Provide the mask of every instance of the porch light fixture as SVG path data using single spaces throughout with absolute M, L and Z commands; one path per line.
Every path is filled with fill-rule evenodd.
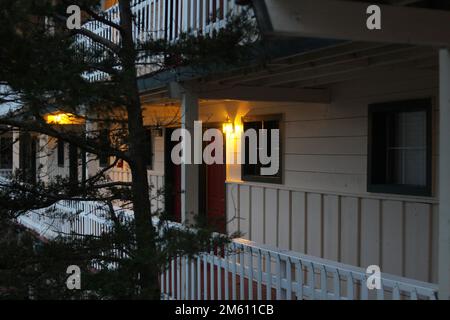
M 48 114 L 44 116 L 45 121 L 49 124 L 62 125 L 77 125 L 82 124 L 84 123 L 84 119 L 80 117 L 70 113 L 60 112 L 56 112 L 54 113 Z
M 230 119 L 228 117 L 227 120 L 223 125 L 223 132 L 228 135 L 228 134 L 232 134 L 234 131 L 234 126 Z

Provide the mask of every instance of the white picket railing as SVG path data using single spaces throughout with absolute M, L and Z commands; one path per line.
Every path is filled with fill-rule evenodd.
M 194 259 L 190 260 L 186 257 L 179 257 L 173 260 L 166 271 L 161 274 L 161 289 L 164 299 L 224 300 L 244 300 L 261 299 L 268 300 L 272 299 L 281 300 L 359 300 L 376 299 L 380 300 L 389 299 L 397 300 L 404 299 L 411 300 L 426 299 L 433 300 L 437 298 L 437 285 L 381 273 L 381 289 L 369 290 L 366 284 L 368 276 L 364 269 L 290 251 L 285 251 L 258 244 L 242 239 L 235 239 L 226 250 L 216 253 L 203 254 Z
M 111 181 L 120 182 L 130 182 L 132 181 L 132 177 L 131 172 L 128 168 L 113 168 L 107 172 L 108 175 L 111 180 Z
M 133 26 L 133 36 L 136 42 L 145 42 L 151 40 L 165 39 L 172 42 L 177 41 L 182 33 L 189 33 L 194 35 L 201 34 L 207 35 L 225 26 L 228 17 L 234 14 L 238 14 L 242 11 L 242 7 L 235 4 L 235 0 L 132 0 L 132 12 L 135 17 L 135 23 Z M 107 25 L 97 21 L 89 21 L 82 27 L 116 44 L 120 42 L 120 36 L 119 31 Z M 105 11 L 105 17 L 115 23 L 120 23 L 119 8 L 117 4 Z M 105 74 L 99 71 L 88 74 L 88 78 L 93 81 L 98 81 L 105 78 Z M 99 45 L 85 36 L 79 36 L 79 41 L 88 47 Z M 150 67 L 140 67 L 137 74 L 140 76 L 150 71 Z M 150 57 L 139 60 L 141 62 L 150 62 Z
M 341 300 L 368 299 L 404 299 L 409 300 L 426 299 L 433 300 L 437 298 L 437 285 L 382 273 L 381 278 L 381 289 L 369 290 L 366 284 L 368 277 L 365 269 L 315 257 L 258 244 L 244 239 L 234 239 L 227 247 L 217 248 L 213 252 L 200 254 L 196 258 L 178 257 L 171 260 L 166 270 L 161 273 L 160 284 L 163 299 L 220 300 L 284 299 L 289 300 L 298 299 L 302 300 L 331 299 Z M 99 235 L 112 227 L 104 216 L 107 212 L 107 208 L 95 202 L 65 201 L 52 206 L 62 212 L 66 212 L 73 217 L 51 217 L 52 210 L 46 209 L 37 210 L 19 218 L 19 222 L 47 237 L 53 237 L 59 234 Z M 124 218 L 132 218 L 132 212 L 124 212 Z M 172 227 L 183 227 L 174 222 Z

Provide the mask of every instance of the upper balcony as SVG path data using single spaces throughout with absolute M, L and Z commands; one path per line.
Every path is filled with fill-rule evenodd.
M 237 5 L 235 0 L 133 0 L 131 5 L 134 16 L 133 35 L 136 43 L 163 39 L 170 42 L 174 42 L 178 40 L 181 34 L 187 34 L 196 35 L 201 34 L 206 35 L 211 34 L 215 31 L 225 27 L 228 17 L 242 13 L 242 6 Z M 105 24 L 98 21 L 88 21 L 82 27 L 102 37 L 115 43 L 120 43 L 120 37 L 119 31 Z M 116 23 L 120 23 L 119 8 L 118 3 L 110 5 L 117 1 L 110 1 L 104 5 L 111 6 L 105 10 L 106 18 L 111 21 Z M 103 80 L 105 76 L 102 72 L 98 71 L 88 75 L 88 78 L 93 81 Z M 138 76 L 146 75 L 150 70 L 142 66 L 138 66 Z M 89 46 L 94 45 L 93 42 L 85 37 L 81 37 L 81 41 Z

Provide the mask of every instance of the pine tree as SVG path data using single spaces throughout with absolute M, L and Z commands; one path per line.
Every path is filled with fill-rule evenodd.
M 19 297 L 134 298 L 160 299 L 158 276 L 171 257 L 178 255 L 193 255 L 224 243 L 229 239 L 222 237 L 212 237 L 210 230 L 199 225 L 196 232 L 168 228 L 168 214 L 159 211 L 159 223 L 154 226 L 149 197 L 150 192 L 146 164 L 148 151 L 138 83 L 138 68 L 147 67 L 149 76 L 156 78 L 167 70 L 181 77 L 187 68 L 191 74 L 205 74 L 243 64 L 251 57 L 255 38 L 255 27 L 245 14 L 230 18 L 226 27 L 210 35 L 181 34 L 177 43 L 165 39 L 138 41 L 133 37 L 133 26 L 139 27 L 132 11 L 132 0 L 118 0 L 120 23 L 112 22 L 100 9 L 100 0 L 33 0 L 3 0 L 0 4 L 0 42 L 0 105 L 15 104 L 22 106 L 17 110 L 13 110 L 0 118 L 0 125 L 16 128 L 23 132 L 39 133 L 69 143 L 85 153 L 115 159 L 112 163 L 81 182 L 59 177 L 45 181 L 24 182 L 27 172 L 17 171 L 11 181 L 0 183 L 0 212 L 4 226 L 12 229 L 11 221 L 31 209 L 45 208 L 61 200 L 92 200 L 104 202 L 110 209 L 109 218 L 113 224 L 112 231 L 99 237 L 66 236 L 47 242 L 31 237 L 25 246 L 21 241 L 2 242 L 0 252 L 10 262 L 0 268 L 0 280 L 16 279 L 17 289 L 8 292 L 20 292 Z M 65 11 L 69 5 L 79 5 L 85 23 L 94 21 L 119 33 L 121 41 L 111 41 L 84 28 L 71 30 L 66 27 L 68 15 Z M 56 110 L 62 110 L 94 126 L 81 134 L 48 123 L 45 116 Z M 69 261 L 82 267 L 89 289 L 80 294 L 67 291 L 60 284 Z M 106 179 L 107 170 L 115 166 L 120 161 L 125 161 L 130 167 L 132 178 L 130 183 L 110 181 Z M 124 222 L 113 205 L 119 201 L 123 204 L 131 204 L 135 220 Z M 101 139 L 102 127 L 113 128 L 110 139 Z M 103 76 L 99 81 L 89 81 L 85 75 L 99 72 Z M 91 267 L 93 260 L 103 265 L 103 269 L 94 272 Z M 8 271 L 13 269 L 18 272 L 12 277 Z M 116 263 L 117 268 L 107 268 L 112 263 Z M 9 281 L 8 288 L 15 284 Z M 5 285 L 0 284 L 0 292 Z

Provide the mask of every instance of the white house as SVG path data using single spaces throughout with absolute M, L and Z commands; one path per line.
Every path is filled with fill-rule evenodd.
M 240 232 L 242 238 L 249 240 L 251 259 L 232 275 L 244 276 L 234 289 L 241 298 L 257 297 L 258 286 L 250 296 L 249 280 L 261 283 L 267 299 L 273 284 L 274 298 L 290 298 L 301 289 L 291 289 L 292 282 L 299 284 L 298 266 L 291 261 L 305 261 L 305 269 L 313 262 L 331 267 L 323 273 L 315 269 L 309 280 L 319 289 L 338 285 L 331 270 L 364 270 L 371 265 L 378 265 L 386 277 L 386 283 L 399 276 L 400 289 L 393 284 L 389 294 L 412 297 L 425 288 L 435 293 L 439 287 L 439 298 L 448 300 L 450 280 L 449 250 L 450 182 L 450 71 L 449 30 L 441 28 L 450 22 L 449 3 L 434 1 L 388 1 L 390 5 L 381 5 L 382 30 L 366 29 L 367 5 L 359 1 L 255 0 L 255 15 L 268 42 L 280 50 L 266 66 L 251 65 L 242 69 L 179 82 L 153 83 L 142 70 L 141 81 L 144 120 L 150 126 L 179 115 L 179 123 L 149 133 L 154 154 L 148 172 L 154 191 L 164 186 L 171 187 L 170 201 L 161 197 L 153 198 L 152 203 L 154 210 L 165 208 L 180 221 L 190 220 L 190 213 L 203 213 L 221 232 Z M 272 176 L 262 176 L 257 165 L 175 165 L 169 160 L 172 148 L 171 133 L 177 126 L 192 130 L 195 120 L 202 120 L 205 127 L 226 128 L 226 154 L 235 153 L 239 132 L 248 128 L 271 128 L 280 130 L 280 171 Z M 137 3 L 134 10 L 150 31 L 171 30 L 165 35 L 176 41 L 179 32 L 169 24 L 176 22 L 183 30 L 207 31 L 223 26 L 227 10 L 241 10 L 232 0 L 144 0 Z M 46 175 L 70 175 L 70 147 L 60 144 L 54 153 L 33 160 L 42 164 Z M 172 297 L 194 298 L 194 278 L 188 279 L 195 263 L 186 262 L 184 277 L 188 288 L 175 290 L 173 269 L 162 276 L 162 285 Z M 212 288 L 208 298 L 222 297 L 228 268 L 212 259 Z M 110 171 L 111 179 L 126 181 L 132 179 L 125 163 Z M 283 261 L 261 259 L 268 245 L 283 254 Z M 80 165 L 74 175 L 87 175 L 96 167 Z M 22 150 L 16 146 L 13 166 L 19 167 Z M 365 288 L 355 286 L 355 297 L 363 298 Z M 112 16 L 117 8 L 111 1 L 105 1 Z M 38 137 L 35 143 L 47 143 L 46 137 Z M 257 268 L 259 252 L 264 271 Z M 318 298 L 314 289 L 308 298 Z M 413 289 L 402 292 L 409 283 Z M 92 29 L 98 33 L 107 27 Z M 220 13 L 208 18 L 217 9 Z

